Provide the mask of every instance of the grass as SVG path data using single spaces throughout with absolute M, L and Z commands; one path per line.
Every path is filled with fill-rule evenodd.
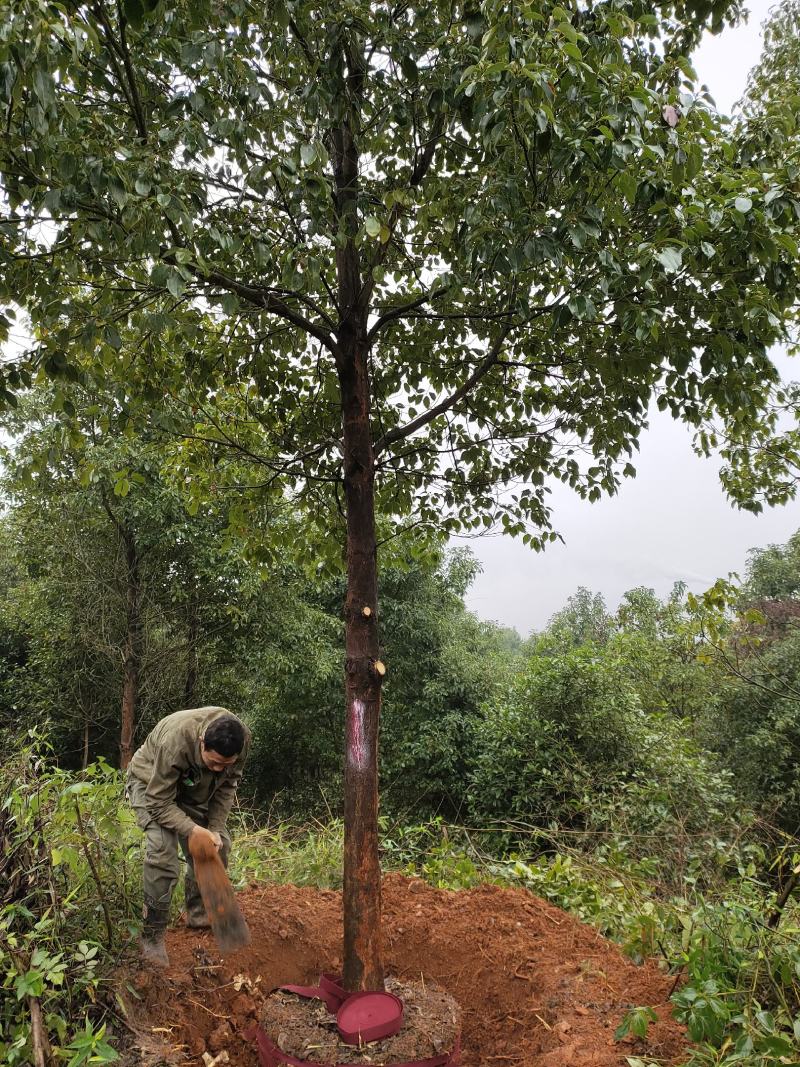
M 800 1062 L 800 910 L 790 903 L 777 931 L 765 922 L 775 897 L 763 878 L 767 853 L 755 830 L 732 841 L 681 838 L 680 871 L 676 875 L 675 841 L 666 836 L 637 843 L 629 825 L 578 838 L 552 829 L 521 833 L 519 828 L 472 831 L 437 820 L 409 827 L 384 818 L 380 824 L 383 868 L 420 876 L 439 888 L 466 889 L 483 882 L 526 888 L 600 929 L 634 959 L 655 955 L 676 977 L 675 1009 L 697 1043 L 690 1067 L 771 1067 Z M 3 846 L 0 898 L 0 1063 L 20 1067 L 32 1062 L 32 1009 L 39 1010 L 57 1061 L 71 1067 L 114 1062 L 118 1058 L 112 1026 L 116 1008 L 110 976 L 138 929 L 141 835 L 123 801 L 120 775 L 104 764 L 96 764 L 77 776 L 53 769 L 33 750 L 17 754 L 1 771 L 0 836 Z M 344 830 L 339 820 L 295 825 L 283 822 L 259 826 L 254 816 L 239 812 L 231 829 L 235 844 L 231 875 L 237 885 L 268 881 L 340 889 Z M 628 1024 L 640 1028 L 649 1024 L 646 1004 Z

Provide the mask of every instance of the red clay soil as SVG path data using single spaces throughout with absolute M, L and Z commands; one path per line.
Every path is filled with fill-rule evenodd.
M 228 875 L 217 850 L 212 841 L 190 835 L 189 847 L 194 863 L 194 871 L 206 912 L 210 920 L 215 940 L 218 946 L 225 951 L 239 950 L 250 943 L 250 934 L 240 909 Z
M 671 1064 L 680 1062 L 688 1047 L 684 1030 L 670 1015 L 669 996 L 673 981 L 651 962 L 638 967 L 593 929 L 524 890 L 485 886 L 458 892 L 434 889 L 420 880 L 393 874 L 384 879 L 384 940 L 387 971 L 402 979 L 432 978 L 457 999 L 463 1008 L 462 1067 L 625 1067 L 629 1055 Z M 252 887 L 237 896 L 252 933 L 252 945 L 222 959 L 209 932 L 177 928 L 168 932 L 167 943 L 172 965 L 167 971 L 139 970 L 122 975 L 120 988 L 138 1039 L 140 1065 L 166 1063 L 203 1067 L 203 1052 L 212 1057 L 227 1051 L 229 1067 L 258 1067 L 256 1052 L 242 1035 L 258 1017 L 264 996 L 281 983 L 315 984 L 321 972 L 341 969 L 342 895 L 332 891 L 273 885 Z M 659 1019 L 650 1025 L 646 1040 L 614 1041 L 614 1031 L 630 1007 L 651 1006 Z

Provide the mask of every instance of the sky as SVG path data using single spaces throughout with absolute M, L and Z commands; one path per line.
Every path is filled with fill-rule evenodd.
M 613 611 L 625 590 L 644 585 L 665 596 L 676 581 L 684 581 L 696 593 L 731 573 L 743 574 L 749 549 L 784 542 L 800 527 L 800 502 L 768 510 L 758 516 L 736 510 L 727 502 L 718 478 L 719 463 L 694 456 L 689 430 L 665 415 L 654 411 L 635 460 L 637 479 L 625 481 L 619 495 L 589 505 L 559 483 L 553 485 L 554 525 L 564 540 L 538 555 L 517 540 L 501 535 L 465 540 L 484 568 L 467 597 L 468 606 L 480 616 L 517 629 L 523 636 L 542 627 L 580 585 L 602 594 Z M 772 2 L 750 2 L 748 24 L 704 40 L 693 62 L 701 81 L 708 86 L 719 110 L 729 114 L 745 89 L 748 72 L 760 56 L 762 23 Z M 800 362 L 781 355 L 775 359 L 786 379 L 800 379 Z

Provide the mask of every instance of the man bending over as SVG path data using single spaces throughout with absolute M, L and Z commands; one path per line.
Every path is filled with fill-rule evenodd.
M 177 711 L 161 720 L 134 754 L 127 770 L 126 797 L 146 838 L 143 878 L 144 900 L 144 923 L 140 951 L 143 958 L 162 967 L 169 964 L 165 943 L 171 897 L 180 873 L 178 845 L 186 858 L 185 891 L 186 924 L 191 927 L 208 927 L 209 923 L 194 874 L 192 858 L 188 846 L 189 839 L 206 838 L 218 849 L 226 867 L 232 842 L 225 828 L 252 739 L 249 729 L 234 715 L 221 706 Z

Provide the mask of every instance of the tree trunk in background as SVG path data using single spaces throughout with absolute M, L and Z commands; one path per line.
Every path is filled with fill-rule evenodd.
M 197 589 L 192 592 L 189 604 L 187 668 L 183 698 L 183 708 L 193 708 L 196 704 L 196 696 L 198 672 L 198 661 L 197 648 L 199 633 L 199 607 Z
M 89 719 L 85 712 L 84 714 L 83 746 L 82 757 L 82 764 L 81 764 L 83 771 L 87 768 L 89 760 Z
M 142 653 L 141 582 L 140 562 L 134 535 L 122 524 L 120 530 L 125 551 L 126 567 L 126 638 L 123 653 L 123 685 L 120 740 L 120 767 L 126 769 L 134 752 L 134 739 Z

